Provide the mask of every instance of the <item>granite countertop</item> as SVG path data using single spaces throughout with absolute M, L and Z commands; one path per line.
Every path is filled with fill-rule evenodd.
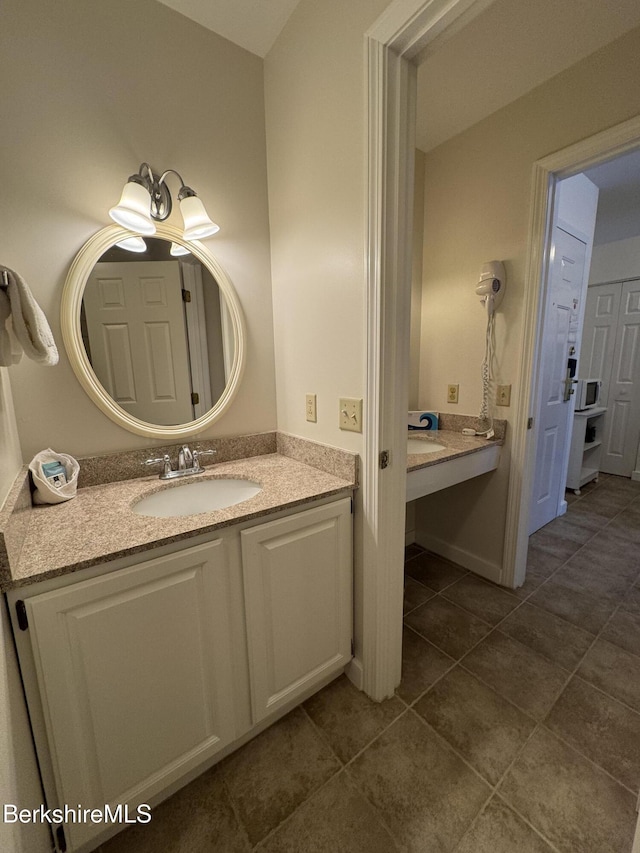
M 493 438 L 488 440 L 484 437 L 464 435 L 459 431 L 441 429 L 423 432 L 419 431 L 409 431 L 408 438 L 428 442 L 435 442 L 445 446 L 444 449 L 423 454 L 410 453 L 407 457 L 407 472 L 429 467 L 445 461 L 481 451 L 487 447 L 505 444 L 503 438 Z
M 279 453 L 268 454 L 216 464 L 206 469 L 206 473 L 174 481 L 162 481 L 156 476 L 79 488 L 76 498 L 61 504 L 36 507 L 31 509 L 17 565 L 11 565 L 11 577 L 2 587 L 6 590 L 74 571 L 155 547 L 171 543 L 304 504 L 318 498 L 336 495 L 349 495 L 357 482 L 343 479 Z M 132 505 L 145 496 L 159 490 L 178 487 L 182 484 L 210 478 L 248 479 L 261 484 L 262 492 L 246 501 L 227 508 L 184 517 L 157 518 L 139 515 L 132 510 Z

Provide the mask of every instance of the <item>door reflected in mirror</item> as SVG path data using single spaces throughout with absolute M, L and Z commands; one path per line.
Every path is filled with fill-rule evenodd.
M 176 257 L 171 254 L 172 241 L 158 238 L 145 238 L 146 251 L 138 253 L 113 246 L 103 253 L 87 277 L 80 313 L 81 333 L 87 356 L 99 382 L 117 405 L 141 422 L 168 426 L 189 423 L 209 412 L 224 394 L 234 357 L 234 334 L 225 298 L 211 271 L 190 253 Z

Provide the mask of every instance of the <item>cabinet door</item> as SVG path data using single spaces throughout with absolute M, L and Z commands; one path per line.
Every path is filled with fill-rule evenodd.
M 234 738 L 228 613 L 226 541 L 220 540 L 27 599 L 26 603 L 38 680 L 60 804 L 80 804 L 84 807 L 143 803 L 213 755 Z M 89 823 L 66 825 L 67 838 L 74 849 L 104 829 Z
M 343 668 L 351 658 L 352 616 L 352 532 L 350 498 L 243 531 L 241 535 L 253 719 L 258 722 Z

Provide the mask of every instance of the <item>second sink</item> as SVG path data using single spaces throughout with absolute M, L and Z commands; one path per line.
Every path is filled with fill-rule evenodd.
M 161 518 L 187 516 L 225 508 L 246 501 L 260 492 L 263 488 L 253 481 L 241 479 L 226 479 L 218 478 L 186 483 L 156 492 L 138 501 L 132 508 L 137 514 Z
M 424 440 L 413 438 L 409 438 L 407 441 L 407 454 L 422 454 L 431 453 L 445 449 L 445 446 L 429 439 L 424 439 Z

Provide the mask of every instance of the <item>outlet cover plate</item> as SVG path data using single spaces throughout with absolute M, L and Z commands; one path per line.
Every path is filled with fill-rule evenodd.
M 317 401 L 316 394 L 306 394 L 306 420 L 310 422 L 317 422 Z
M 449 384 L 447 387 L 447 402 L 458 404 L 459 384 Z
M 511 385 L 509 384 L 507 385 L 498 385 L 496 391 L 496 405 L 499 406 L 510 407 Z
M 362 433 L 362 420 L 363 402 L 361 398 L 339 398 L 339 429 Z

